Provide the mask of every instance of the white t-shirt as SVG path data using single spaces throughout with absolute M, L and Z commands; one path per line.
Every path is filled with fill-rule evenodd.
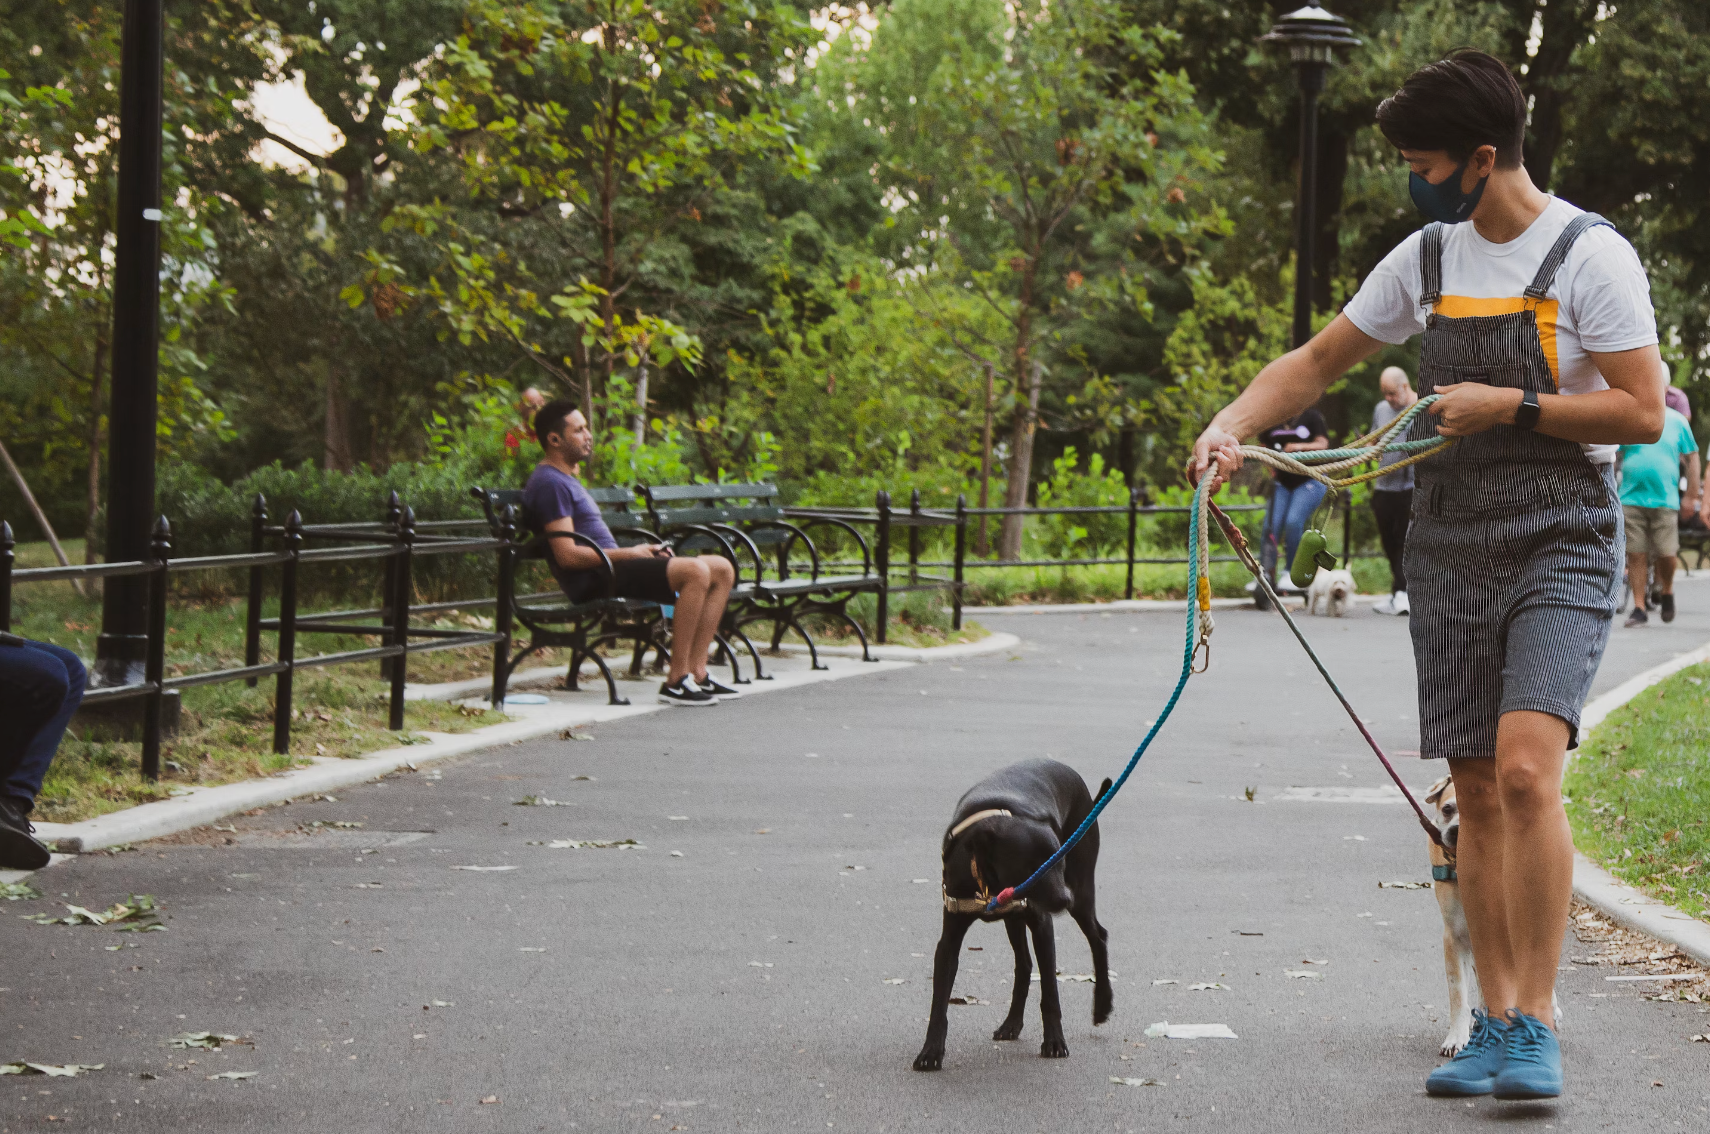
M 1572 395 L 1607 389 L 1608 385 L 1586 352 L 1616 352 L 1657 344 L 1658 338 L 1646 274 L 1631 244 L 1611 227 L 1597 226 L 1582 233 L 1572 246 L 1543 301 L 1536 305 L 1540 342 L 1561 395 Z M 1524 293 L 1562 230 L 1583 210 L 1554 197 L 1544 211 L 1519 237 L 1503 245 L 1487 241 L 1470 222 L 1444 226 L 1441 294 L 1434 311 L 1449 317 L 1498 315 L 1525 309 Z M 1343 312 L 1365 335 L 1397 345 L 1424 330 L 1427 310 L 1421 306 L 1420 232 L 1415 232 L 1394 249 L 1367 278 Z M 1601 465 L 1614 461 L 1617 445 L 1584 445 L 1588 458 Z

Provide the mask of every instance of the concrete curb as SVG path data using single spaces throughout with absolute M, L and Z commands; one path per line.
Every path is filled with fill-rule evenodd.
M 78 853 L 160 837 L 203 825 L 245 810 L 372 781 L 401 768 L 415 767 L 502 745 L 548 736 L 576 726 L 626 719 L 671 708 L 651 700 L 651 684 L 637 685 L 649 693 L 647 702 L 625 706 L 551 703 L 539 706 L 510 706 L 508 710 L 516 719 L 463 734 L 419 732 L 427 741 L 371 753 L 354 759 L 316 758 L 313 764 L 264 779 L 190 790 L 183 795 L 70 824 L 36 823 L 38 837 L 64 851 Z M 744 689 L 750 696 L 902 668 L 910 663 L 886 659 L 875 663 L 840 666 L 831 670 L 788 672 Z M 26 876 L 17 872 L 0 872 L 0 881 Z
M 1004 632 L 993 632 L 987 638 L 974 642 L 953 644 L 935 647 L 869 646 L 869 656 L 883 660 L 907 661 L 926 664 L 936 661 L 949 661 L 988 655 L 1015 648 L 1020 645 L 1021 639 L 1016 635 Z M 824 657 L 861 657 L 861 649 L 857 646 L 818 647 L 818 654 Z M 807 655 L 807 646 L 784 642 L 779 649 L 793 655 Z
M 1710 925 L 1668 904 L 1652 898 L 1620 880 L 1576 851 L 1572 887 L 1576 897 L 1622 925 L 1670 944 L 1702 964 L 1710 965 Z M 1582 712 L 1581 731 L 1587 734 L 1617 709 L 1667 677 L 1700 662 L 1710 660 L 1710 643 L 1652 668 L 1632 678 L 1590 702 Z
M 1116 600 L 1104 603 L 1052 604 L 964 607 L 963 615 L 976 615 L 1105 614 L 1131 612 L 1169 612 L 1185 614 L 1184 600 L 1140 600 Z M 1253 601 L 1249 598 L 1213 598 L 1212 609 L 1253 608 Z M 1356 605 L 1372 604 L 1387 596 L 1356 594 L 1349 601 Z M 1281 595 L 1294 611 L 1304 606 L 1304 594 Z

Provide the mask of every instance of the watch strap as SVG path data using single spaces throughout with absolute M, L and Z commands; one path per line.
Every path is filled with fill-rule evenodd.
M 1529 431 L 1536 427 L 1541 413 L 1541 408 L 1536 391 L 1529 390 L 1524 392 L 1522 401 L 1517 408 L 1514 424 L 1516 428 Z

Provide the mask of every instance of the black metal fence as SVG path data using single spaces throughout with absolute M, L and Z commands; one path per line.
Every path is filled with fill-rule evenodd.
M 289 752 L 294 674 L 299 670 L 378 660 L 390 682 L 388 728 L 402 730 L 410 654 L 491 644 L 493 649 L 492 705 L 503 705 L 516 602 L 552 595 L 516 596 L 516 570 L 522 547 L 509 532 L 471 536 L 450 534 L 462 529 L 487 529 L 481 519 L 422 521 L 392 493 L 383 519 L 374 523 L 307 525 L 294 510 L 282 524 L 270 524 L 264 499 L 255 497 L 249 553 L 171 559 L 171 525 L 163 515 L 155 526 L 149 560 L 14 570 L 14 538 L 10 525 L 0 521 L 0 630 L 10 629 L 14 585 L 144 575 L 149 577 L 147 648 L 142 681 L 88 689 L 84 704 L 143 699 L 141 774 L 152 780 L 159 776 L 163 696 L 174 690 L 241 680 L 253 687 L 264 677 L 274 677 L 273 752 Z M 1188 513 L 1190 507 L 1146 504 L 1137 490 L 1125 505 L 970 509 L 961 495 L 953 509 L 928 509 L 914 489 L 907 510 L 895 508 L 888 492 L 880 490 L 873 508 L 787 508 L 786 515 L 829 518 L 874 526 L 874 570 L 881 580 L 876 591 L 875 641 L 886 643 L 891 595 L 928 590 L 949 591 L 953 629 L 960 629 L 967 571 L 981 568 L 1125 565 L 1125 598 L 1133 598 L 1137 564 L 1186 564 L 1186 557 L 1137 555 L 1139 518 L 1145 516 Z M 235 569 L 247 571 L 244 666 L 165 677 L 168 579 L 173 573 Z M 1095 515 L 1123 514 L 1127 519 L 1125 556 L 1008 560 L 968 558 L 969 518 L 985 516 Z M 377 560 L 384 564 L 380 607 L 298 613 L 298 571 L 304 563 Z M 412 566 L 423 556 L 495 552 L 495 596 L 426 604 L 413 604 Z M 297 636 L 317 633 L 381 638 L 383 645 L 298 658 Z M 420 617 L 492 607 L 495 612 L 493 631 L 466 631 L 416 625 Z M 954 528 L 953 557 L 946 561 L 922 561 L 922 533 L 933 527 Z M 263 617 L 271 577 L 277 581 L 278 616 Z M 894 540 L 899 529 L 906 534 L 906 561 L 893 565 Z M 261 662 L 262 636 L 275 634 L 274 661 Z M 1226 506 L 1225 511 L 1260 511 L 1264 504 Z M 1344 555 L 1352 549 L 1345 508 Z M 922 568 L 951 568 L 949 577 Z M 330 545 L 304 549 L 310 539 Z M 1213 562 L 1236 561 L 1234 556 L 1218 555 Z

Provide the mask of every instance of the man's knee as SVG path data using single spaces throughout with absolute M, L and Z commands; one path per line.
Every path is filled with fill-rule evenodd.
M 1502 805 L 1499 793 L 1494 760 L 1477 758 L 1451 760 L 1451 776 L 1455 789 L 1455 799 L 1464 823 L 1476 823 L 1480 819 L 1499 815 Z
M 671 559 L 670 573 L 673 584 L 681 591 L 690 589 L 703 590 L 707 588 L 711 577 L 708 558 L 699 556 L 684 556 Z
M 730 560 L 721 557 L 707 557 L 704 561 L 707 565 L 709 572 L 710 582 L 715 585 L 728 585 L 734 582 L 735 575 L 734 568 Z

